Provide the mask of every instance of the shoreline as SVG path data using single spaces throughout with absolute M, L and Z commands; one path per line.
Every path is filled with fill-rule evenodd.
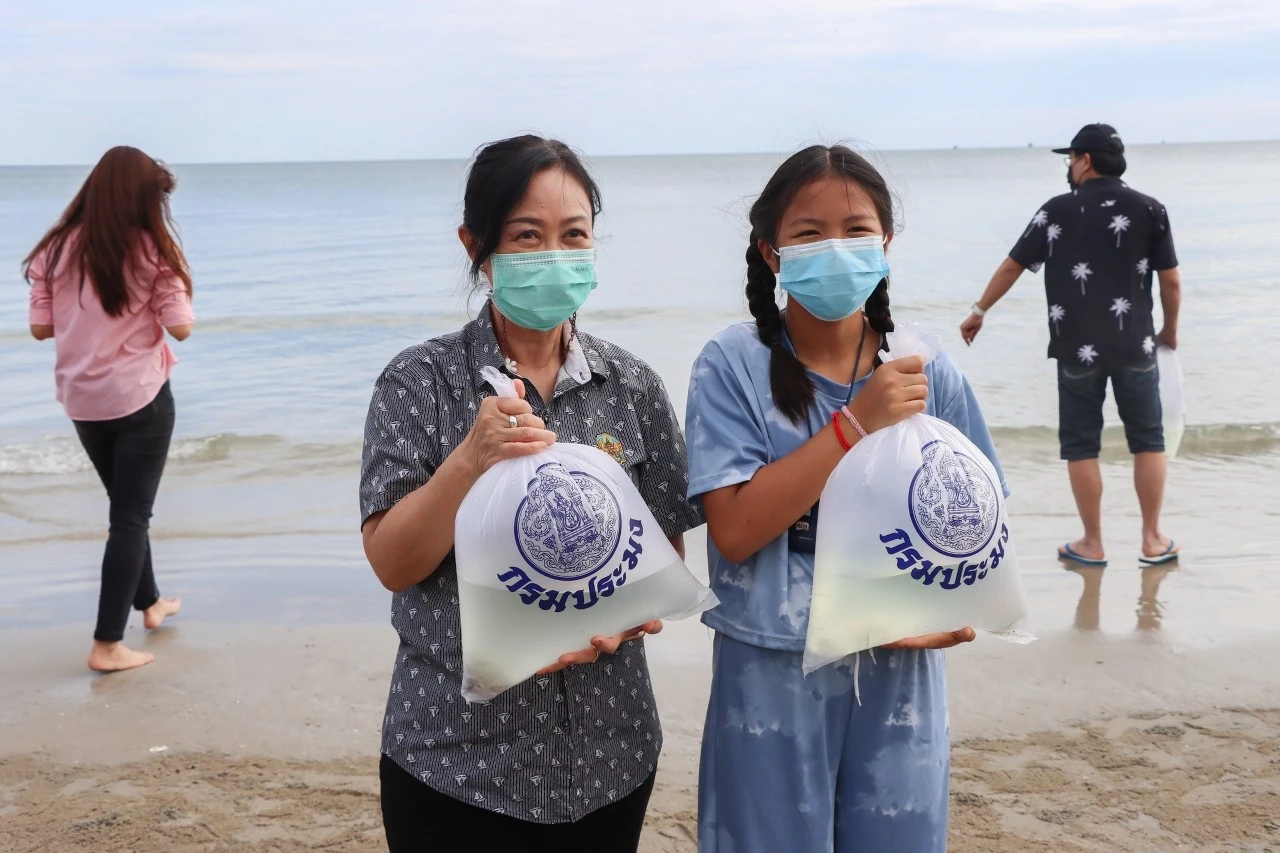
M 0 631 L 0 644 L 33 652 L 0 664 L 0 676 L 19 690 L 0 704 L 0 817 L 14 834 L 16 851 L 99 850 L 380 850 L 381 830 L 377 801 L 378 732 L 396 639 L 391 627 L 370 625 L 262 626 L 177 620 L 136 645 L 163 654 L 147 668 L 99 677 L 81 670 L 84 624 Z M 1280 650 L 1280 637 L 1185 650 L 1151 635 L 1060 631 L 1023 647 L 986 637 L 948 654 L 953 742 L 951 849 L 983 851 L 1134 850 L 1262 850 L 1279 829 L 1267 829 L 1280 806 L 1280 674 L 1257 666 Z M 666 739 L 641 851 L 645 853 L 692 853 L 695 849 L 697 760 L 709 675 L 710 633 L 695 621 L 672 623 L 648 644 Z

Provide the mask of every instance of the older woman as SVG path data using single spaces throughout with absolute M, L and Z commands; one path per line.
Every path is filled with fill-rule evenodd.
M 468 176 L 459 236 L 469 255 L 473 280 L 491 282 L 490 299 L 475 319 L 458 331 L 410 348 L 393 359 L 376 383 L 366 426 L 360 493 L 366 556 L 381 582 L 394 593 L 391 619 L 400 636 L 383 731 L 381 775 L 384 824 L 391 851 L 636 850 L 661 745 L 661 734 L 642 642 L 630 642 L 662 628 L 656 621 L 615 637 L 595 637 L 589 649 L 566 652 L 555 665 L 488 702 L 469 704 L 461 696 L 461 651 L 456 567 L 452 552 L 455 515 L 466 493 L 484 471 L 501 460 L 539 452 L 558 439 L 606 448 L 628 472 L 674 545 L 683 553 L 682 533 L 700 523 L 699 513 L 685 501 L 686 457 L 679 426 L 661 381 L 648 365 L 616 346 L 578 331 L 575 314 L 595 286 L 593 229 L 600 206 L 598 188 L 577 156 L 561 142 L 526 135 L 488 145 L 479 152 Z M 478 375 L 486 364 L 515 377 L 520 399 L 496 399 Z

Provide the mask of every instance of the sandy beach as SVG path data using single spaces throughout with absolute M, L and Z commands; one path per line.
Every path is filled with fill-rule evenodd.
M 0 635 L 7 656 L 1 669 L 7 695 L 0 724 L 0 821 L 10 851 L 361 851 L 381 849 L 376 772 L 377 734 L 394 635 L 388 627 L 337 625 L 264 629 L 191 620 L 163 629 L 141 645 L 160 654 L 156 664 L 138 671 L 99 678 L 79 673 L 84 626 L 10 630 Z M 1280 645 L 1271 639 L 1182 652 L 1141 632 L 1115 636 L 1067 629 L 1020 648 L 987 637 L 950 655 L 953 736 L 952 849 L 960 851 L 1265 851 L 1280 840 L 1280 672 L 1269 664 Z M 666 743 L 642 848 L 647 853 L 694 851 L 698 735 L 707 686 L 708 635 L 697 623 L 675 623 L 650 643 L 655 681 L 664 712 Z
M 183 614 L 149 637 L 134 620 L 125 641 L 158 656 L 152 666 L 104 678 L 86 670 L 106 520 L 103 492 L 53 395 L 53 351 L 29 340 L 23 286 L 1 288 L 0 405 L 0 851 L 379 851 L 383 846 L 375 765 L 395 636 L 387 620 L 389 594 L 376 583 L 361 554 L 355 489 L 371 381 L 401 347 L 456 329 L 467 319 L 457 226 L 464 161 L 403 163 L 184 166 L 175 205 L 197 278 L 199 324 L 173 377 L 179 423 L 152 525 L 153 549 L 162 593 L 184 597 Z M 1045 194 L 1062 186 L 1060 160 L 1040 150 L 886 152 L 908 225 L 894 240 L 894 317 L 935 330 L 977 389 L 1013 494 L 1008 506 L 1038 642 L 1018 647 L 986 637 L 948 654 L 953 747 L 951 849 L 958 851 L 1280 851 L 1280 581 L 1275 497 L 1280 471 L 1280 397 L 1257 392 L 1280 359 L 1275 293 L 1257 285 L 1273 271 L 1278 144 L 1135 147 L 1133 180 L 1175 211 L 1187 293 L 1181 342 L 1190 426 L 1170 473 L 1163 525 L 1186 555 L 1172 571 L 1137 566 L 1139 520 L 1130 459 L 1110 402 L 1102 457 L 1107 570 L 1065 571 L 1053 554 L 1080 530 L 1065 471 L 1058 459 L 1056 384 L 1040 283 L 1026 280 L 1003 301 L 979 345 L 963 347 L 954 327 Z M 774 154 L 601 159 L 597 166 L 608 200 L 600 259 L 601 285 L 584 310 L 582 327 L 645 357 L 660 375 L 682 417 L 690 363 L 710 336 L 745 317 L 741 280 L 747 204 L 780 160 Z M 710 635 L 697 623 L 674 623 L 647 644 L 666 738 L 642 848 L 648 853 L 695 850 L 697 756 L 710 674 Z M 12 271 L 84 177 L 78 168 L 0 170 L 0 259 Z M 688 538 L 689 567 L 705 577 L 703 532 Z M 1232 368 L 1228 359 L 1244 346 L 1248 364 Z
M 379 731 L 396 637 L 386 620 L 387 596 L 362 561 L 358 537 L 341 528 L 344 468 L 302 475 L 315 505 L 307 529 L 277 534 L 252 500 L 253 481 L 212 480 L 206 469 L 225 460 L 178 462 L 168 483 L 169 507 L 190 507 L 153 540 L 166 592 L 185 596 L 184 613 L 146 637 L 135 619 L 126 638 L 157 655 L 156 663 L 135 671 L 99 677 L 84 670 L 100 545 L 95 530 L 41 537 L 36 522 L 14 519 L 29 535 L 12 537 L 0 551 L 0 565 L 26 568 L 0 576 L 0 836 L 7 851 L 374 851 L 383 849 L 376 777 Z M 988 637 L 948 653 L 953 747 L 951 849 L 958 851 L 1260 851 L 1280 849 L 1280 642 L 1269 619 L 1280 600 L 1280 583 L 1266 569 L 1270 525 L 1265 513 L 1239 514 L 1232 551 L 1213 551 L 1220 529 L 1195 509 L 1216 483 L 1214 462 L 1190 460 L 1175 472 L 1186 486 L 1171 494 L 1168 510 L 1188 554 L 1179 567 L 1142 570 L 1122 559 L 1121 530 L 1136 529 L 1136 501 L 1126 491 L 1127 465 L 1106 464 L 1113 562 L 1109 569 L 1068 571 L 1051 558 L 1061 530 L 1072 525 L 1065 488 L 1016 494 L 1010 505 L 1019 523 L 1022 570 L 1040 639 L 1022 647 Z M 711 636 L 697 621 L 673 622 L 647 645 L 665 729 L 665 746 L 642 847 L 646 853 L 695 851 L 697 755 L 709 681 Z M 95 497 L 86 471 L 53 488 L 12 477 L 9 485 L 45 518 Z M 1038 463 L 1013 456 L 1012 477 L 1047 481 Z M 703 533 L 695 531 L 688 540 L 691 568 L 705 574 Z M 217 527 L 242 534 L 208 537 L 206 504 L 220 507 Z

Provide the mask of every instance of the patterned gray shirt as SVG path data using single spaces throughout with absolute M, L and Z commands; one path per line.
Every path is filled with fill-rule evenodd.
M 469 703 L 461 697 L 461 649 L 456 566 L 452 552 L 428 579 L 392 597 L 392 623 L 400 637 L 384 723 L 382 751 L 408 772 L 437 791 L 484 809 L 539 823 L 568 823 L 628 795 L 655 771 L 662 735 L 642 641 L 626 643 L 617 655 L 531 679 L 484 703 Z M 409 348 L 393 359 L 376 382 L 366 424 L 360 490 L 362 522 L 423 485 L 471 428 L 480 401 L 493 393 L 478 377 L 482 365 L 506 370 L 487 306 L 460 331 Z M 668 536 L 675 536 L 703 523 L 698 511 L 687 502 L 686 447 L 662 380 L 644 362 L 608 342 L 580 333 L 572 343 L 551 401 L 545 402 L 528 382 L 528 402 L 561 441 L 597 445 L 622 464 Z

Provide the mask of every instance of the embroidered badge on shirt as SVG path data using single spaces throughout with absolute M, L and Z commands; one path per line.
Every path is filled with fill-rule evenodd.
M 595 438 L 595 443 L 597 447 L 607 453 L 621 466 L 625 466 L 627 461 L 624 448 L 620 440 L 608 432 L 599 434 Z

